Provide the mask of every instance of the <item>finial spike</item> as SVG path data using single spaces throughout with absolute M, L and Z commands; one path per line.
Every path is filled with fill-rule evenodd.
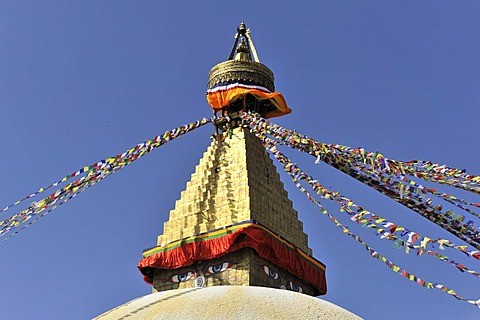
M 245 35 L 247 31 L 247 29 L 243 20 L 242 21 L 240 25 L 237 29 L 238 34 L 243 35 Z

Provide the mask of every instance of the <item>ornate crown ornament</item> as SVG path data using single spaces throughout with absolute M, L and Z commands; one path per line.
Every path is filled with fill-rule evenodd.
M 211 89 L 220 84 L 227 84 L 237 82 L 261 86 L 272 92 L 275 91 L 274 80 L 274 74 L 269 68 L 260 62 L 252 40 L 250 36 L 250 29 L 247 29 L 243 21 L 238 28 L 235 37 L 235 41 L 228 60 L 220 63 L 214 66 L 209 73 L 207 89 Z
M 213 111 L 216 118 L 219 112 L 221 117 L 215 122 L 222 123 L 219 127 L 223 132 L 227 128 L 223 124 L 227 115 L 229 119 L 237 117 L 240 111 L 250 111 L 255 112 L 266 118 L 276 117 L 285 115 L 291 112 L 291 111 L 281 93 L 275 92 L 274 79 L 274 74 L 269 68 L 260 62 L 254 45 L 250 35 L 250 30 L 246 28 L 243 21 L 238 28 L 235 37 L 235 41 L 228 60 L 215 65 L 210 72 L 207 87 L 207 100 Z M 239 125 L 232 123 L 230 127 Z

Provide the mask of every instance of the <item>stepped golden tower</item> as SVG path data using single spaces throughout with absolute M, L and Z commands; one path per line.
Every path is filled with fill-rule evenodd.
M 242 23 L 237 30 L 235 42 L 228 60 L 213 67 L 209 75 L 207 98 L 214 112 L 216 133 L 212 142 L 201 159 L 164 226 L 164 233 L 158 237 L 157 246 L 144 252 L 144 257 L 139 266 L 147 282 L 152 283 L 154 291 L 162 291 L 180 288 L 226 285 L 257 286 L 287 289 L 315 296 L 326 293 L 325 266 L 311 256 L 307 235 L 303 231 L 303 225 L 292 205 L 276 170 L 259 139 L 242 126 L 240 114 L 249 111 L 256 112 L 265 117 L 277 117 L 291 112 L 281 94 L 275 91 L 273 72 L 260 62 L 248 29 Z

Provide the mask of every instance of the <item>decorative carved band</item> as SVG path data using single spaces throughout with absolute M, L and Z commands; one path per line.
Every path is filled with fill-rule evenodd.
M 212 68 L 209 74 L 209 79 L 207 89 L 209 89 L 218 84 L 225 82 L 244 81 L 248 83 L 263 86 L 271 91 L 275 91 L 274 82 L 274 74 L 269 68 L 262 64 L 257 62 L 243 61 L 229 60 L 224 62 L 223 62 L 216 65 Z

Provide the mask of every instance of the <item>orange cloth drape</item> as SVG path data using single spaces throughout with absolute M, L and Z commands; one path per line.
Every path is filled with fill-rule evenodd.
M 211 92 L 207 92 L 207 100 L 209 104 L 215 112 L 220 111 L 224 107 L 249 93 L 259 100 L 269 99 L 276 108 L 276 110 L 269 112 L 265 115 L 265 118 L 277 117 L 291 113 L 293 111 L 288 107 L 283 95 L 279 92 L 274 92 L 270 93 L 257 89 L 238 86 L 240 87 L 235 87 L 224 90 L 219 90 Z

